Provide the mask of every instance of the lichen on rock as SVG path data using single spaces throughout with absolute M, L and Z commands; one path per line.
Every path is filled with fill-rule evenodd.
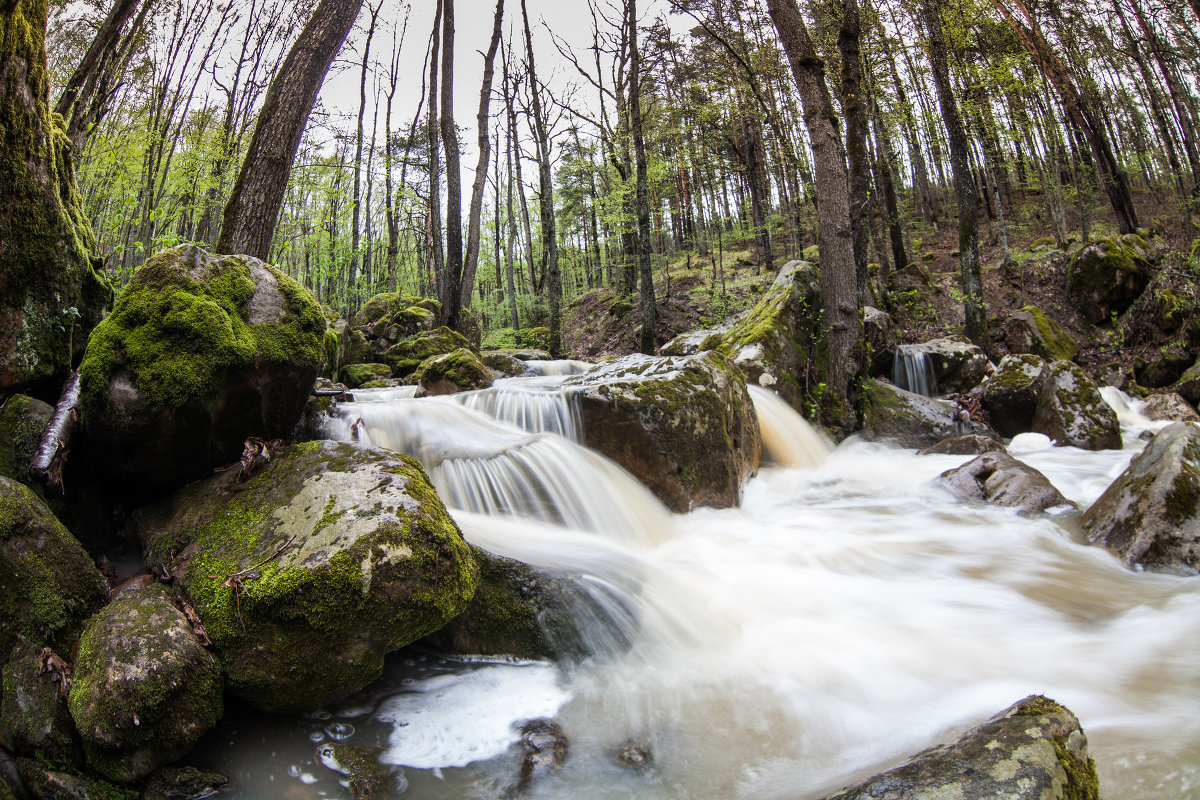
M 1050 437 L 1059 446 L 1073 446 L 1088 450 L 1121 449 L 1122 443 L 1119 422 L 1115 412 L 1103 399 L 1096 384 L 1079 366 L 1067 361 L 1059 361 L 1049 366 L 1032 423 L 1032 430 Z

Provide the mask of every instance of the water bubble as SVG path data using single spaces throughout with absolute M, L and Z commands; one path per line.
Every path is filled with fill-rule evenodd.
M 301 769 L 299 765 L 294 764 L 289 766 L 287 772 L 289 776 L 294 778 L 299 777 L 301 773 Z
M 405 686 L 409 686 L 415 684 L 415 679 L 411 678 L 405 678 L 401 680 L 401 685 Z
M 314 731 L 309 734 L 309 739 L 314 743 L 319 743 L 325 741 L 325 735 L 323 731 Z
M 335 741 L 343 741 L 351 737 L 355 732 L 355 728 L 351 724 L 344 722 L 335 722 L 325 726 L 325 732 L 329 738 Z

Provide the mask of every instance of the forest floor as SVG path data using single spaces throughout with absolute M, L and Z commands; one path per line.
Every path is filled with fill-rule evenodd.
M 992 329 L 995 359 L 1007 352 L 997 330 L 1015 311 L 1030 304 L 1038 307 L 1067 330 L 1080 346 L 1079 362 L 1092 370 L 1112 361 L 1128 369 L 1176 343 L 1176 338 L 1158 331 L 1131 344 L 1125 325 L 1093 325 L 1069 303 L 1065 287 L 1069 254 L 1079 250 L 1077 217 L 1067 255 L 1055 249 L 1050 229 L 1039 216 L 1040 200 L 1031 195 L 1024 207 L 1018 204 L 1008 225 L 1009 250 L 1015 265 L 1001 270 L 1002 250 L 997 224 L 989 226 L 981 213 L 980 246 L 985 302 Z M 660 320 L 657 331 L 660 346 L 678 334 L 718 324 L 728 316 L 753 306 L 773 281 L 780 265 L 801 255 L 781 246 L 773 250 L 774 268 L 769 271 L 753 263 L 750 240 L 727 242 L 723 252 L 724 270 L 718 269 L 715 255 L 678 254 L 664 266 L 657 267 L 655 287 Z M 963 323 L 956 224 L 952 218 L 937 227 L 921 224 L 909 227 L 909 267 L 893 276 L 889 299 L 880 298 L 877 304 L 890 312 L 900 326 L 902 342 L 920 342 L 962 331 Z M 563 326 L 564 350 L 571 357 L 589 359 L 637 352 L 642 317 L 635 298 L 624 299 L 613 289 L 593 289 L 567 307 Z M 1190 246 L 1175 215 L 1151 197 L 1141 197 L 1144 225 L 1165 239 L 1172 252 L 1187 255 Z M 1115 235 L 1115 228 L 1103 215 L 1107 208 L 1098 206 L 1092 212 L 1091 239 Z M 1193 274 L 1189 294 L 1200 293 Z M 813 242 L 809 231 L 805 244 Z

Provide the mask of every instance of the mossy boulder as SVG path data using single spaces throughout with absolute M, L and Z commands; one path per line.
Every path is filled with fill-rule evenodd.
M 981 383 L 987 373 L 989 359 L 984 351 L 964 337 L 942 337 L 913 346 L 926 354 L 933 368 L 936 385 L 941 393 L 950 395 L 968 392 Z
M 1011 353 L 1030 353 L 1051 361 L 1064 360 L 1074 360 L 1078 352 L 1078 345 L 1062 326 L 1047 316 L 1042 310 L 1035 306 L 1026 306 L 1013 314 L 1004 324 L 1004 341 Z
M 378 294 L 368 300 L 357 313 L 352 322 L 352 327 L 360 331 L 369 339 L 386 339 L 390 337 L 393 344 L 401 338 L 417 335 L 425 331 L 433 330 L 441 313 L 441 305 L 438 301 L 401 292 Z
M 25 484 L 30 484 L 29 464 L 36 453 L 43 432 L 53 413 L 53 407 L 46 403 L 21 394 L 15 394 L 8 397 L 0 407 L 0 476 L 11 478 Z
M 448 354 L 433 357 L 423 362 L 414 375 L 422 396 L 433 396 L 451 394 L 490 387 L 494 379 L 493 373 L 474 351 L 465 348 L 459 348 Z
M 1172 389 L 1194 405 L 1200 404 L 1200 358 L 1184 372 L 1173 386 Z
M 1030 354 L 1006 355 L 983 386 L 981 396 L 982 405 L 988 413 L 991 424 L 1002 436 L 1010 437 L 1032 430 L 1034 417 L 1048 378 L 1047 364 L 1041 357 Z
M 1145 240 L 1139 234 L 1127 234 L 1119 237 L 1097 239 L 1078 251 L 1069 261 L 1066 280 L 1067 295 L 1078 311 L 1092 324 L 1099 324 L 1107 321 L 1113 313 L 1122 313 L 1138 298 L 1150 282 L 1153 253 Z
M 890 383 L 868 379 L 861 385 L 862 431 L 866 438 L 902 448 L 923 448 L 932 446 L 945 439 L 964 434 L 986 436 L 992 435 L 985 426 L 972 422 L 962 429 L 956 426 L 953 418 L 954 406 L 948 401 L 925 397 L 896 387 Z
M 300 417 L 321 364 L 325 319 L 309 292 L 274 267 L 248 256 L 213 256 L 190 244 L 164 250 L 146 262 L 136 273 L 112 312 L 92 333 L 81 368 L 81 400 L 87 460 L 123 493 L 133 486 L 141 496 L 161 494 L 237 460 L 249 435 L 269 440 L 289 436 Z
M 1115 412 L 1102 398 L 1097 384 L 1079 367 L 1071 362 L 1059 361 L 1048 366 L 1045 380 L 1032 423 L 1032 430 L 1050 437 L 1059 446 L 1073 446 L 1088 450 L 1121 449 L 1122 443 L 1119 422 Z
M 97 777 L 92 773 L 69 770 L 59 770 L 48 767 L 31 758 L 18 758 L 16 762 L 17 772 L 26 792 L 19 797 L 23 800 L 29 795 L 36 800 L 140 800 L 142 794 L 135 788 L 117 785 Z
M 811 398 L 810 387 L 819 383 L 816 367 L 819 357 L 819 321 L 821 305 L 821 285 L 819 269 L 813 264 L 802 260 L 784 264 L 772 285 L 748 314 L 740 318 L 714 342 L 703 343 L 702 348 L 718 347 L 741 369 L 747 380 L 771 388 L 799 412 L 804 413 Z
M 653 357 L 638 354 L 608 362 L 566 380 L 564 387 L 578 392 L 585 443 L 617 462 L 650 488 L 668 507 L 681 512 L 697 506 L 731 507 L 739 503 L 744 482 L 756 472 L 762 449 L 757 417 L 742 374 L 720 351 L 709 351 L 686 357 Z
M 1146 397 L 1140 412 L 1149 419 L 1159 421 L 1192 422 L 1200 422 L 1200 415 L 1197 411 L 1188 401 L 1176 392 L 1158 392 Z
M 1089 754 L 1087 738 L 1074 714 L 1051 699 L 1031 695 L 959 737 L 956 741 L 927 749 L 900 766 L 828 796 L 825 800 L 951 800 L 1100 800 L 1100 791 L 1094 763 Z
M 172 604 L 170 592 L 159 585 L 122 595 L 89 620 L 81 639 L 69 696 L 69 706 L 90 765 L 110 780 L 128 782 L 142 778 L 159 766 L 184 756 L 223 715 L 223 687 L 220 667 L 215 657 L 201 644 L 185 615 Z
M 936 480 L 959 498 L 973 502 L 986 502 L 994 505 L 1019 509 L 1022 513 L 1031 514 L 1058 507 L 1074 507 L 1074 503 L 1066 499 L 1041 472 L 1017 460 L 1002 450 L 982 454 L 961 466 L 942 473 Z
M 1137 363 L 1134 370 L 1135 379 L 1139 385 L 1151 389 L 1156 389 L 1170 386 L 1178 382 L 1184 373 L 1193 363 L 1196 354 L 1182 345 L 1162 348 L 1153 358 Z
M 391 378 L 392 374 L 392 369 L 389 365 L 380 363 L 360 363 L 356 364 L 349 364 L 343 367 L 340 374 L 341 381 L 350 389 L 359 388 L 365 384 L 375 380 Z
M 587 636 L 577 622 L 578 609 L 589 608 L 592 622 L 606 619 L 605 609 L 599 607 L 568 576 L 495 554 L 473 545 L 472 549 L 480 569 L 478 589 L 466 610 L 442 629 L 423 640 L 422 644 L 444 653 L 528 659 L 576 659 L 596 654 L 593 638 L 604 633 L 590 629 Z M 620 634 L 613 628 L 608 634 Z
M 1081 524 L 1090 541 L 1112 549 L 1129 565 L 1158 571 L 1200 573 L 1200 428 L 1180 421 L 1163 428 L 1131 462 L 1129 466 L 1082 515 Z
M 328 319 L 330 315 L 326 313 L 328 325 L 322 341 L 323 360 L 320 375 L 325 378 L 332 380 L 337 379 L 343 367 L 352 362 L 352 351 L 353 337 L 348 323 L 341 318 Z
M 380 360 L 390 366 L 394 377 L 406 377 L 415 372 L 424 361 L 435 356 L 447 354 L 461 348 L 469 348 L 469 342 L 462 335 L 443 326 L 421 335 L 403 339 L 391 346 L 380 356 Z
M 53 515 L 42 500 L 27 487 L 9 478 L 0 477 L 0 588 L 0 659 L 4 659 L 20 637 L 32 644 L 49 646 L 61 653 L 69 652 L 86 619 L 108 600 L 108 584 L 82 546 Z
M 84 767 L 84 754 L 57 675 L 44 668 L 43 648 L 23 642 L 14 649 L 3 671 L 3 689 L 0 701 L 0 736 L 14 754 L 37 758 L 48 767 L 78 769 Z
M 863 311 L 863 335 L 868 348 L 868 374 L 873 377 L 884 375 L 891 369 L 896 352 L 900 345 L 899 329 L 894 319 L 887 312 L 868 306 Z
M 215 645 L 231 691 L 259 709 L 278 712 L 310 710 L 361 687 L 381 675 L 384 655 L 436 630 L 463 611 L 475 591 L 478 567 L 418 461 L 390 452 L 321 440 L 287 447 L 249 480 L 238 481 L 231 471 L 193 485 L 131 517 L 129 530 L 147 549 L 147 561 L 173 573 L 177 587 L 190 598 Z
M 481 355 L 482 362 L 501 377 L 515 377 L 527 373 L 527 367 L 525 362 L 519 358 L 502 351 L 485 351 Z
M 49 94 L 52 76 L 47 68 L 46 47 L 47 3 L 22 1 L 3 3 L 0 19 L 3 64 L 0 74 L 0 195 L 0 397 L 16 392 L 55 393 L 63 376 L 78 357 L 89 332 L 98 323 L 112 299 L 112 287 L 94 259 L 95 243 L 75 179 L 76 153 L 68 137 L 62 116 L 52 113 Z
M 346 786 L 354 800 L 382 800 L 396 794 L 398 776 L 393 773 L 393 768 L 380 762 L 378 750 L 345 742 L 334 741 L 321 744 L 316 750 L 316 758 L 323 766 L 345 777 L 339 782 Z

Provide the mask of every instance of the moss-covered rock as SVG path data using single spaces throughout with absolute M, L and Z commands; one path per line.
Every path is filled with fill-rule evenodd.
M 1078 345 L 1062 326 L 1050 318 L 1040 309 L 1035 306 L 1026 306 L 1013 314 L 1004 324 L 1004 340 L 1011 353 L 1030 353 L 1050 361 L 1073 360 L 1078 353 Z
M 139 793 L 136 789 L 111 783 L 92 774 L 73 770 L 57 770 L 46 766 L 33 759 L 17 758 L 17 772 L 29 796 L 37 800 L 139 800 Z
M 1003 451 L 983 453 L 962 466 L 943 472 L 937 479 L 940 484 L 962 499 L 974 502 L 985 502 L 999 506 L 1019 509 L 1022 513 L 1031 514 L 1058 507 L 1074 507 L 1074 503 L 1066 499 L 1041 472 L 1017 460 Z
M 84 549 L 29 488 L 8 478 L 0 477 L 0 588 L 0 657 L 6 656 L 20 636 L 33 645 L 46 645 L 62 653 L 68 653 L 85 620 L 108 600 L 108 584 Z
M 460 348 L 450 353 L 426 359 L 418 369 L 414 376 L 420 388 L 419 393 L 424 396 L 435 396 L 486 388 L 493 384 L 493 374 L 476 353 L 466 348 Z
M 1142 237 L 1136 233 L 1118 237 L 1096 239 L 1073 255 L 1068 265 L 1066 284 L 1067 295 L 1078 311 L 1091 323 L 1099 324 L 1108 320 L 1111 314 L 1123 312 L 1139 297 L 1150 281 L 1152 251 Z
M 1041 357 L 1030 354 L 1006 355 L 982 387 L 981 402 L 988 413 L 991 424 L 1002 436 L 1010 437 L 1032 430 L 1034 417 L 1048 378 L 1046 363 Z
M 900 766 L 828 796 L 826 800 L 980 800 L 1101 800 L 1094 762 L 1088 752 L 1087 739 L 1077 718 L 1068 709 L 1044 697 L 1031 695 L 951 742 L 925 750 Z
M 21 394 L 16 394 L 8 397 L 0 407 L 0 476 L 11 478 L 25 484 L 30 484 L 29 464 L 36 453 L 43 432 L 53 413 L 53 407 L 48 404 Z
M 463 611 L 475 590 L 478 567 L 418 462 L 392 452 L 323 441 L 290 446 L 253 477 L 240 483 L 229 472 L 191 486 L 159 504 L 133 514 L 129 530 L 147 547 L 147 560 L 173 572 L 177 586 L 191 599 L 218 651 L 230 690 L 258 708 L 279 712 L 312 709 L 369 683 L 381 674 L 384 655 L 436 630 Z
M 1134 375 L 1138 384 L 1146 388 L 1155 389 L 1171 386 L 1180 380 L 1185 371 L 1192 365 L 1195 355 L 1190 349 L 1181 345 L 1177 345 L 1163 348 L 1153 357 L 1145 361 L 1141 361 L 1135 365 Z
M 1049 366 L 1032 423 L 1032 431 L 1048 435 L 1059 446 L 1073 446 L 1088 450 L 1121 449 L 1122 443 L 1119 422 L 1115 412 L 1102 398 L 1097 384 L 1079 367 L 1071 362 L 1059 361 Z
M 482 362 L 501 377 L 516 377 L 527 373 L 527 367 L 524 361 L 504 351 L 495 350 L 481 353 Z
M 349 389 L 358 388 L 371 381 L 392 377 L 392 369 L 388 364 L 378 363 L 358 363 L 345 365 L 341 370 L 340 379 Z
M 223 683 L 217 659 L 200 643 L 183 613 L 173 606 L 167 589 L 161 585 L 122 595 L 89 620 L 81 638 L 69 698 L 70 711 L 80 734 L 89 764 L 108 779 L 124 782 L 140 779 L 161 765 L 179 759 L 221 718 L 223 711 Z
M 1129 466 L 1082 515 L 1081 524 L 1090 541 L 1107 547 L 1120 555 L 1126 564 L 1154 570 L 1195 573 L 1200 572 L 1200 429 L 1188 423 L 1173 423 L 1160 431 L 1132 461 Z
M 634 355 L 602 364 L 585 373 L 569 378 L 563 386 L 578 392 L 585 444 L 618 462 L 640 480 L 670 508 L 683 512 L 699 505 L 726 507 L 738 505 L 744 483 L 756 472 L 762 449 L 757 419 L 742 373 L 718 350 L 685 357 L 657 357 Z
M 183 245 L 160 252 L 138 270 L 111 314 L 92 333 L 81 368 L 81 399 L 88 460 L 119 489 L 136 486 L 147 494 L 164 492 L 239 459 L 246 437 L 253 435 L 269 440 L 289 436 L 298 421 L 321 364 L 325 320 L 318 305 L 304 288 L 270 265 L 248 256 L 213 256 L 194 246 Z
M 964 434 L 993 436 L 985 426 L 972 422 L 960 431 L 953 420 L 954 406 L 948 401 L 926 397 L 900 389 L 889 383 L 868 379 L 861 385 L 862 432 L 869 439 L 904 448 L 923 448 L 932 446 L 947 438 Z
M 1185 371 L 1174 385 L 1172 389 L 1194 405 L 1200 404 L 1200 357 L 1194 364 Z
M 66 697 L 56 674 L 44 668 L 43 648 L 23 642 L 14 649 L 3 671 L 3 689 L 0 701 L 0 736 L 14 754 L 38 758 L 45 765 L 54 768 L 81 769 L 84 765 L 83 751 L 68 709 Z
M 405 377 L 415 372 L 424 361 L 435 356 L 447 354 L 461 348 L 469 348 L 469 343 L 463 336 L 443 326 L 435 329 L 429 333 L 400 340 L 383 353 L 380 360 L 390 366 L 394 377 Z
M 380 762 L 378 752 L 363 746 L 353 745 L 346 742 L 326 742 L 316 749 L 317 760 L 329 769 L 345 777 L 343 782 L 350 791 L 354 800 L 379 800 L 395 795 L 397 780 L 392 768 Z
M 111 286 L 91 257 L 95 249 L 94 237 L 83 210 L 75 178 L 74 153 L 61 116 L 51 113 L 45 42 L 48 4 L 39 0 L 15 0 L 0 7 L 0 40 L 4 54 L 0 82 L 0 285 L 0 395 L 43 388 L 51 392 L 77 358 L 91 329 L 99 322 L 112 297 Z
M 228 787 L 229 779 L 224 774 L 210 770 L 203 770 L 193 766 L 167 766 L 157 770 L 147 778 L 140 800 L 200 800 L 221 794 Z

